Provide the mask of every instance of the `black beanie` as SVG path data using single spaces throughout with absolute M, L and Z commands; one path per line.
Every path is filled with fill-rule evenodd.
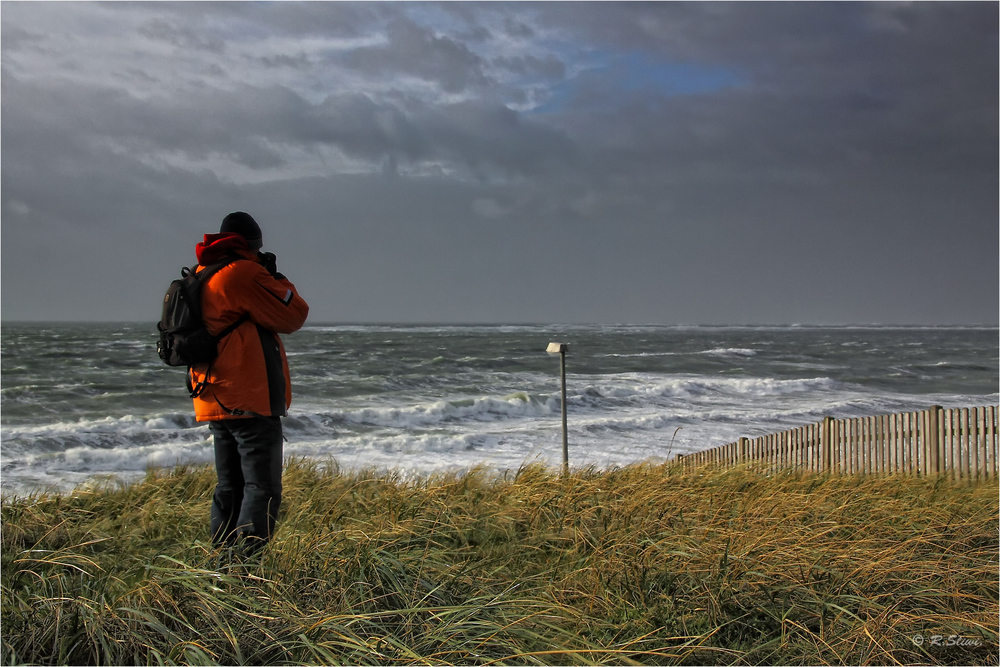
M 252 216 L 241 211 L 231 213 L 224 218 L 220 229 L 220 233 L 232 232 L 239 234 L 248 240 L 257 239 L 262 239 L 262 234 L 261 229 Z

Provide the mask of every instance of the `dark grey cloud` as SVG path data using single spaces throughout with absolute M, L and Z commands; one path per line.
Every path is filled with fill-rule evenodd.
M 271 68 L 281 68 L 306 69 L 312 65 L 305 53 L 300 53 L 296 55 L 279 54 L 274 56 L 262 57 L 260 61 L 263 66 Z
M 438 83 L 446 93 L 459 93 L 470 87 L 488 86 L 491 82 L 482 70 L 482 59 L 464 45 L 449 38 L 437 36 L 433 29 L 418 25 L 406 18 L 398 18 L 389 22 L 387 32 L 388 43 L 384 45 L 357 48 L 347 56 L 346 62 L 368 76 L 378 76 L 402 74 L 415 76 Z
M 205 36 L 189 28 L 173 24 L 161 18 L 156 18 L 140 27 L 139 33 L 155 41 L 162 41 L 180 49 L 193 49 L 221 53 L 225 48 L 225 42 L 217 36 Z
M 565 64 L 556 57 L 552 55 L 541 58 L 529 55 L 525 56 L 508 57 L 502 56 L 493 60 L 493 65 L 510 71 L 518 75 L 531 78 L 536 77 L 548 80 L 557 81 L 563 78 L 566 72 Z
M 150 3 L 12 3 L 0 5 L 2 88 L 2 301 L 4 319 L 153 319 L 166 280 L 193 257 L 193 245 L 232 209 L 251 210 L 265 227 L 267 244 L 312 304 L 316 321 L 953 322 L 997 323 L 998 7 L 995 3 Z

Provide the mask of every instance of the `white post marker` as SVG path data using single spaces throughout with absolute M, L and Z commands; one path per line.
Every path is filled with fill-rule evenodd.
M 561 383 L 561 407 L 562 429 L 563 459 L 563 474 L 567 476 L 569 471 L 568 454 L 567 415 L 566 382 L 565 356 L 568 349 L 568 345 L 563 343 L 551 342 L 546 349 L 547 353 L 554 355 L 559 353 L 560 357 Z

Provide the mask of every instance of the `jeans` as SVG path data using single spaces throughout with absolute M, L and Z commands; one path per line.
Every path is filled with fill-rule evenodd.
M 217 483 L 211 507 L 211 533 L 214 546 L 237 546 L 248 556 L 263 548 L 273 535 L 281 498 L 282 451 L 283 439 L 280 417 L 253 417 L 246 418 L 217 420 L 210 423 L 210 429 L 214 436 Z

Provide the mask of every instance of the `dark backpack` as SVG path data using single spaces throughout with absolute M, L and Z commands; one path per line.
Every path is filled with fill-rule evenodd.
M 195 364 L 212 362 L 218 354 L 217 343 L 250 317 L 246 312 L 236 321 L 214 337 L 204 325 L 201 308 L 201 286 L 219 270 L 237 259 L 233 257 L 216 264 L 206 266 L 200 273 L 186 267 L 181 270 L 181 278 L 172 281 L 164 297 L 161 318 L 157 326 L 159 333 L 157 353 L 166 364 L 172 366 L 191 366 Z

